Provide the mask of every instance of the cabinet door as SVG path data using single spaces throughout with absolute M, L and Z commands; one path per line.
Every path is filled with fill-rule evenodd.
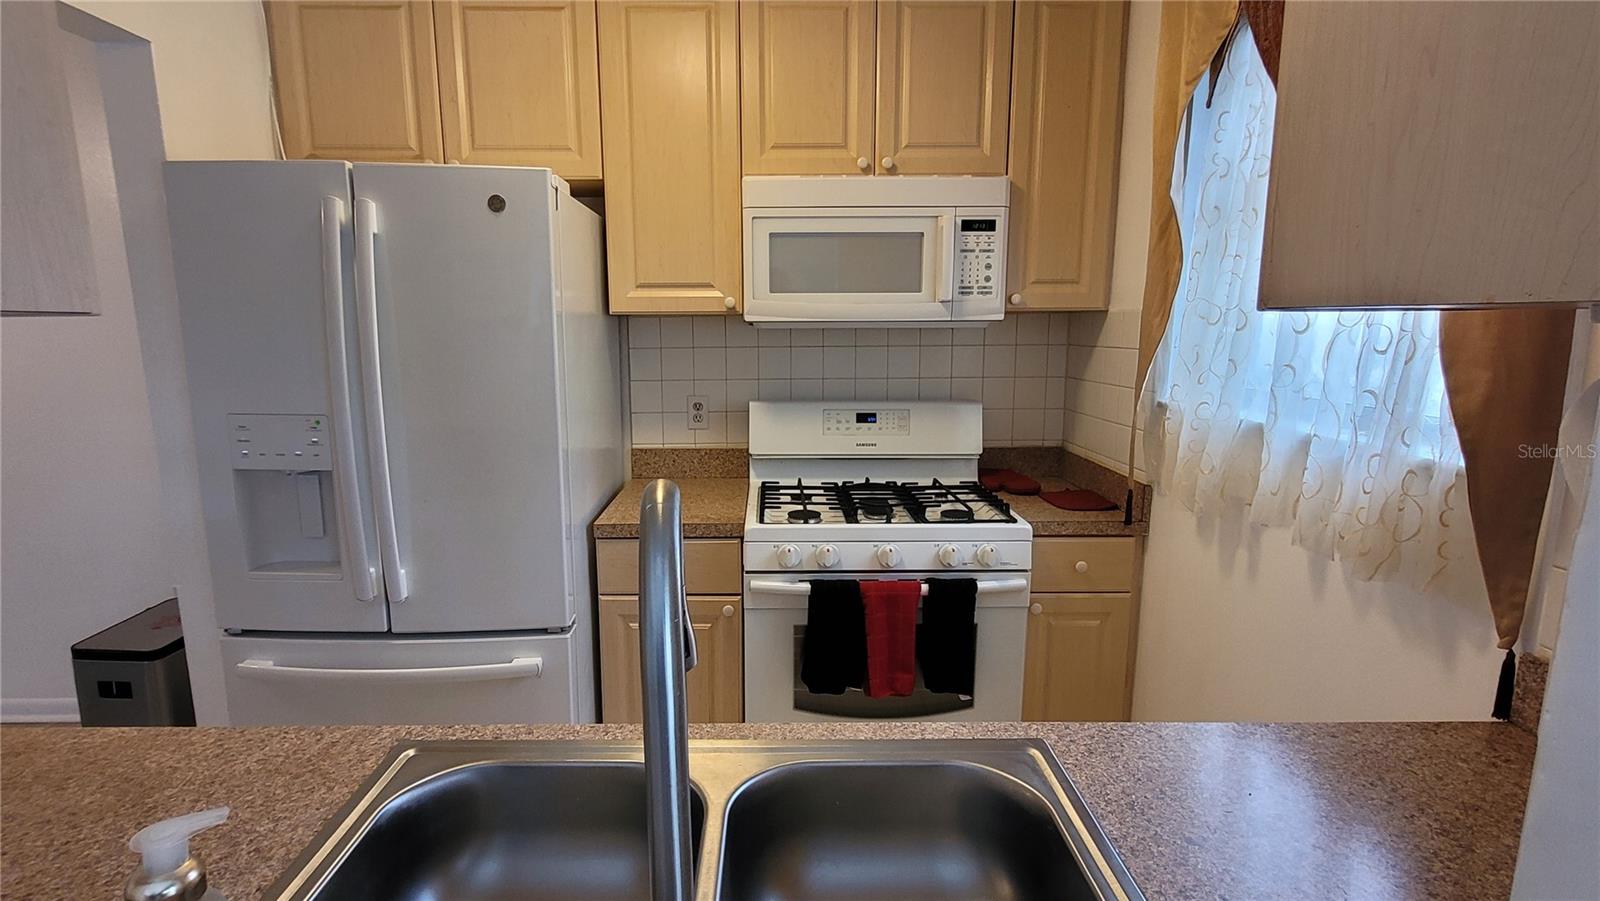
M 873 171 L 874 58 L 876 10 L 874 0 L 756 0 L 741 9 L 743 172 L 750 175 L 869 174 Z
M 1259 297 L 1262 309 L 1485 306 L 1595 302 L 1600 296 L 1600 54 L 1600 3 L 1288 3 L 1284 14 Z
M 610 308 L 612 313 L 723 313 L 737 308 L 741 292 L 741 203 L 737 33 L 738 8 L 731 0 L 606 0 L 598 8 L 601 61 L 602 132 L 606 166 L 607 253 Z
M 400 162 L 443 162 L 433 20 L 429 2 L 330 0 L 264 2 L 285 157 Z
M 1034 594 L 1026 642 L 1023 706 L 1024 721 L 1119 721 L 1128 719 L 1130 702 L 1128 662 L 1131 648 L 1132 596 L 1121 594 Z
M 742 602 L 739 596 L 690 596 L 687 601 L 698 652 L 698 664 L 686 677 L 686 708 L 689 722 L 742 722 Z M 642 697 L 640 665 L 639 600 L 637 596 L 601 596 L 600 601 L 600 646 L 602 685 L 602 718 L 605 723 L 636 723 L 642 721 Z
M 1009 170 L 1013 181 L 1008 254 L 1008 287 L 1015 307 L 1026 309 L 1103 309 L 1108 307 L 1120 134 L 1122 83 L 1127 3 L 1079 2 L 1023 2 L 1017 7 Z
M 1006 175 L 1010 93 L 1013 4 L 1005 0 L 880 0 L 878 18 L 876 170 L 879 174 Z
M 549 167 L 570 181 L 593 181 L 601 178 L 601 152 L 595 0 L 435 0 L 434 17 L 437 31 L 445 156 L 449 162 Z

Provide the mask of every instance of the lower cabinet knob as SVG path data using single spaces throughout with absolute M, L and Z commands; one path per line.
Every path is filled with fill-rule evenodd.
M 1012 306 L 1023 306 L 1023 296 L 1019 293 L 1010 295 L 1009 302 Z
M 1074 567 L 1077 573 L 1084 574 L 1089 571 L 1089 564 L 1085 561 L 1078 561 Z
M 732 310 L 736 307 L 736 300 L 731 296 L 725 296 L 723 300 L 725 309 Z
M 734 616 L 735 608 L 731 605 L 725 605 L 722 609 L 722 616 L 726 618 Z
M 1042 605 L 1038 603 L 1034 603 L 1030 605 L 1030 613 L 1034 615 L 1038 615 L 1042 613 Z
M 856 160 L 857 167 L 863 170 L 866 170 L 870 168 L 871 164 L 870 160 L 865 157 L 861 157 Z
M 886 156 L 881 159 L 881 164 L 884 169 L 893 169 L 895 165 L 894 159 L 890 156 Z

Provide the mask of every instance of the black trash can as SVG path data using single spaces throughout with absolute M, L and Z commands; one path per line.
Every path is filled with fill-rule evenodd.
M 83 726 L 192 726 L 196 724 L 177 598 L 170 598 L 71 646 L 71 651 L 80 719 Z

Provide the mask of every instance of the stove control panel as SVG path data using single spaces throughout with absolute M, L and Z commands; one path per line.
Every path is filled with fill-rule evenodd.
M 1031 568 L 1032 541 L 937 541 L 767 542 L 747 540 L 744 544 L 744 569 L 748 572 L 871 572 L 900 571 L 912 579 L 918 571 L 933 574 L 952 571 L 1026 571 Z
M 911 411 L 905 408 L 851 409 L 825 408 L 823 412 L 823 433 L 829 435 L 861 436 L 890 435 L 906 436 L 910 434 Z

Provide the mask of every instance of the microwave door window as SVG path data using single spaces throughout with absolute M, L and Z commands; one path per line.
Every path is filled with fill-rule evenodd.
M 924 234 L 919 231 L 905 232 L 866 232 L 824 233 L 780 232 L 769 235 L 768 254 L 769 291 L 773 295 L 918 295 L 924 293 Z

